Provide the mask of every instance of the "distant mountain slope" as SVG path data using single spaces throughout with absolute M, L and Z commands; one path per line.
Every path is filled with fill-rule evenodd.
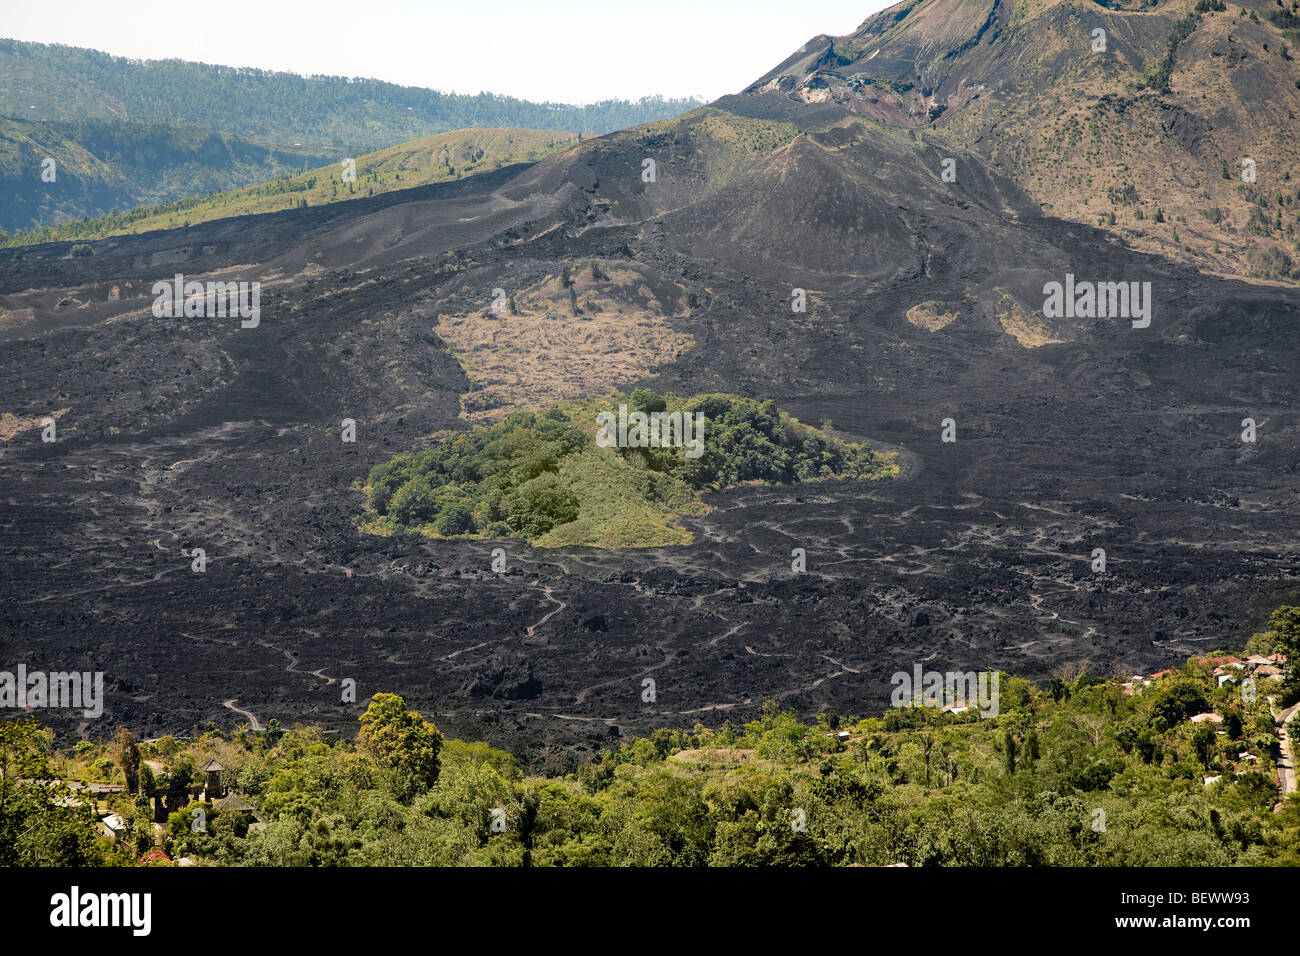
M 462 95 L 365 79 L 301 75 L 247 68 L 234 68 L 175 60 L 138 61 L 86 49 L 4 39 L 0 41 L 0 113 L 49 121 L 93 118 L 207 126 L 250 140 L 365 152 L 439 132 L 472 127 L 511 127 L 560 130 L 598 134 L 674 115 L 700 105 L 699 101 L 648 97 L 639 101 L 609 100 L 586 106 L 531 102 L 494 94 Z
M 143 203 L 155 204 L 183 197 L 263 181 L 327 161 L 334 151 L 273 148 L 202 128 L 116 121 L 86 120 L 66 123 L 32 122 L 0 117 L 0 231 L 14 232 L 101 215 L 113 209 L 125 210 Z M 45 169 L 52 168 L 53 182 L 43 179 Z
M 1072 0 L 906 0 L 870 18 L 853 34 L 837 38 L 819 36 L 748 88 L 740 99 L 783 97 L 804 104 L 834 104 L 886 125 L 928 130 L 942 142 L 981 155 L 1024 188 L 1049 214 L 1104 228 L 1138 247 L 1214 272 L 1300 280 L 1300 69 L 1292 50 L 1300 44 L 1300 4 L 1295 0 L 1116 2 L 1100 5 Z
M 187 226 L 211 220 L 311 206 L 451 180 L 512 163 L 533 161 L 578 141 L 578 134 L 547 131 L 512 129 L 470 129 L 438 134 L 353 158 L 355 178 L 347 181 L 342 160 L 235 190 L 197 196 L 39 229 L 0 239 L 0 245 L 22 245 L 52 241 L 93 239 Z

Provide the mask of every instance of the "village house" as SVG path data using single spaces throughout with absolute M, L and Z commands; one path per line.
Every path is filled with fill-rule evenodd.
M 108 814 L 101 819 L 101 824 L 106 834 L 116 842 L 120 842 L 126 837 L 128 830 L 128 826 L 121 816 L 117 814 Z
M 213 806 L 215 810 L 224 815 L 228 815 L 238 823 L 236 832 L 240 835 L 250 832 L 256 832 L 266 827 L 265 818 L 260 815 L 253 804 L 236 792 L 232 791 L 226 796 L 214 802 Z
M 1217 667 L 1232 667 L 1240 669 L 1245 666 L 1244 662 L 1239 658 L 1234 655 L 1218 655 L 1216 656 L 1203 658 L 1203 663 L 1208 666 Z

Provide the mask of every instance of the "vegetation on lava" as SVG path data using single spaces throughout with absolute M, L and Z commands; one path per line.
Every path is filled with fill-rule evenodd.
M 400 454 L 372 469 L 365 487 L 368 508 L 359 520 L 364 530 L 384 534 L 412 531 L 432 536 L 522 537 L 539 546 L 649 547 L 690 543 L 691 534 L 676 522 L 679 517 L 707 512 L 701 493 L 747 483 L 788 484 L 833 478 L 875 479 L 895 476 L 894 456 L 834 438 L 826 430 L 807 426 L 778 409 L 772 401 L 759 401 L 723 394 L 684 396 L 638 389 L 627 395 L 563 403 L 541 412 L 516 412 L 493 426 L 449 437 L 433 449 Z M 703 417 L 705 426 L 696 451 L 683 447 L 600 447 L 597 442 L 597 415 L 616 412 L 621 404 L 639 413 Z

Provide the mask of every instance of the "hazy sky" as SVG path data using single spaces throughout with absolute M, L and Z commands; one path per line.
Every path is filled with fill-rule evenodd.
M 530 99 L 581 103 L 615 97 L 702 95 L 708 99 L 739 90 L 785 58 L 812 35 L 849 33 L 871 14 L 890 5 L 886 0 L 648 0 L 638 3 L 621 0 L 431 0 L 319 0 L 311 3 L 241 0 L 64 0 L 54 3 L 4 0 L 0 15 L 0 37 L 86 47 L 141 59 L 178 58 L 225 65 L 374 78 L 405 84 L 473 94 L 485 90 Z

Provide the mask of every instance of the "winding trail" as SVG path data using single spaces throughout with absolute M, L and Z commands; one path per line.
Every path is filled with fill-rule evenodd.
M 238 698 L 234 698 L 223 701 L 223 706 L 231 710 L 248 718 L 250 724 L 250 728 L 254 731 L 262 731 L 265 729 L 256 715 L 249 711 L 235 706 L 237 702 Z
M 556 614 L 565 609 L 568 605 L 554 597 L 553 591 L 553 587 L 544 587 L 543 592 L 545 597 L 557 605 L 557 607 L 546 614 L 535 623 L 526 628 L 526 633 L 528 637 L 534 636 L 537 628 L 542 626 L 547 621 Z

